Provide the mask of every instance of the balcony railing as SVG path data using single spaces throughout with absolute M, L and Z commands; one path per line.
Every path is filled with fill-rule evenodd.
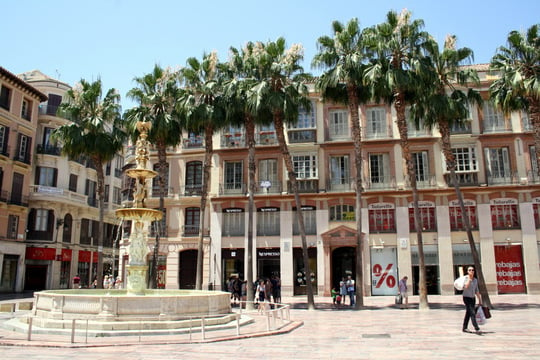
M 37 149 L 37 153 L 40 154 L 45 154 L 58 156 L 62 153 L 60 147 L 54 145 L 46 144 L 38 144 Z
M 364 180 L 365 188 L 367 190 L 383 190 L 396 189 L 396 182 L 394 177 L 390 176 L 373 176 L 368 179 Z
M 60 198 L 65 200 L 70 201 L 76 202 L 82 205 L 87 203 L 87 196 L 79 194 L 76 192 L 68 190 L 62 188 L 46 186 L 42 185 L 32 185 L 30 189 L 30 194 L 32 198 L 42 196 L 45 198 Z
M 456 173 L 457 181 L 458 179 L 458 184 L 461 186 L 478 186 L 478 175 L 475 171 L 470 173 Z M 448 186 L 452 187 L 454 185 L 453 184 L 451 180 L 450 175 L 449 173 L 444 175 L 445 180 Z
M 288 131 L 288 135 L 289 143 L 296 143 L 315 142 L 316 140 L 316 131 L 315 129 L 307 130 L 301 130 L 293 129 L 295 130 L 290 130 Z
M 317 193 L 319 190 L 319 180 L 317 179 L 297 179 L 297 187 L 299 192 L 302 193 Z M 289 180 L 287 183 L 287 190 L 290 195 L 292 192 L 292 188 L 291 183 Z
M 192 237 L 199 236 L 199 225 L 183 225 L 182 228 L 182 236 L 185 237 Z
M 282 186 L 281 182 L 277 181 L 273 181 L 275 182 L 261 182 L 257 184 L 256 191 L 257 194 L 278 194 L 282 192 Z
M 417 176 L 417 180 L 416 185 L 418 189 L 435 187 L 437 186 L 436 177 L 436 176 L 431 174 L 427 174 L 423 176 Z M 406 180 L 407 187 L 411 188 L 409 178 L 407 175 Z
M 244 134 L 240 133 L 229 133 L 221 136 L 221 147 L 226 148 L 244 147 L 245 145 L 245 138 Z
M 26 152 L 21 154 L 19 153 L 17 153 L 17 154 L 13 156 L 13 160 L 27 164 L 31 164 L 31 161 L 30 152 Z
M 220 185 L 220 195 L 238 195 L 245 194 L 246 192 L 246 184 L 242 183 L 226 183 Z
M 510 125 L 505 123 L 506 124 L 494 124 L 484 123 L 483 126 L 483 132 L 484 134 L 495 133 L 500 133 L 511 132 L 512 130 Z
M 57 105 L 52 105 L 46 104 L 48 105 L 39 105 L 39 114 L 56 116 L 59 106 Z
M 486 171 L 486 176 L 488 185 L 505 185 L 514 184 L 518 183 L 518 176 L 517 172 L 513 173 L 503 174 L 493 174 L 489 171 Z
M 276 145 L 278 142 L 277 137 L 275 131 L 260 131 L 260 132 L 256 134 L 255 138 L 257 146 L 258 145 Z
M 363 127 L 362 130 L 362 135 L 364 136 L 364 140 L 386 139 L 391 138 L 392 136 L 392 130 L 391 126 L 387 126 L 387 127 L 379 129 L 371 129 L 368 127 Z
M 197 137 L 193 138 L 184 138 L 182 141 L 182 148 L 185 149 L 196 149 L 203 148 L 204 146 L 204 141 L 202 137 Z
M 29 197 L 27 195 L 15 194 L 12 193 L 10 196 L 8 192 L 8 199 L 7 203 L 9 204 L 21 206 L 26 207 L 28 207 L 28 199 Z
M 2 155 L 8 157 L 9 157 L 10 153 L 10 147 L 8 146 L 1 146 L 1 143 L 0 145 L 0 155 Z
M 451 129 L 450 127 L 450 131 L 452 135 L 461 134 L 470 134 L 472 133 L 472 129 L 471 122 L 469 121 L 462 121 L 464 122 L 459 122 L 453 123 Z
M 7 203 L 9 198 L 10 194 L 8 191 L 4 190 L 3 189 L 0 193 L 0 202 L 2 202 Z
M 350 179 L 346 180 L 341 181 L 343 182 L 339 182 L 333 183 L 330 179 L 327 183 L 327 189 L 326 187 L 327 192 L 344 192 L 353 191 L 354 187 Z
M 202 184 L 196 184 L 192 185 L 187 185 L 182 188 L 181 189 L 181 196 L 201 196 L 203 188 Z

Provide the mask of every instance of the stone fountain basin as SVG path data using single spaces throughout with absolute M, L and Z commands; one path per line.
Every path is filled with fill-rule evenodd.
M 35 320 L 43 319 L 58 320 L 89 320 L 105 322 L 138 321 L 174 321 L 211 315 L 225 315 L 231 313 L 230 294 L 226 292 L 197 290 L 145 290 L 144 295 L 131 295 L 125 290 L 75 289 L 71 290 L 48 290 L 34 293 L 35 302 L 32 314 Z

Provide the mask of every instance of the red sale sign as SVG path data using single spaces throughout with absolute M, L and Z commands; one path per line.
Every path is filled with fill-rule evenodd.
M 496 269 L 498 289 L 499 294 L 512 293 L 526 293 L 522 256 L 522 250 L 521 245 L 511 245 L 509 246 L 495 246 L 495 251 Z

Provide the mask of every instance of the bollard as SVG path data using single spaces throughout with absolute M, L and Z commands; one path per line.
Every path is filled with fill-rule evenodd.
M 190 315 L 189 320 L 189 342 L 192 343 L 192 318 Z
M 202 339 L 205 340 L 205 318 L 203 315 L 201 318 L 201 331 Z
M 75 333 L 76 321 L 74 318 L 72 321 L 71 338 L 71 343 L 73 344 L 75 341 Z
M 236 314 L 236 331 L 237 329 L 236 333 L 238 337 L 240 334 L 240 314 Z
M 31 337 L 32 327 L 33 317 L 29 317 L 28 329 L 27 340 L 27 341 L 31 341 Z

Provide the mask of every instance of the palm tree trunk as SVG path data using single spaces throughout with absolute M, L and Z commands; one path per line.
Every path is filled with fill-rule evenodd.
M 364 306 L 364 280 L 363 271 L 364 263 L 363 261 L 364 249 L 362 233 L 362 218 L 361 214 L 362 204 L 362 194 L 363 190 L 362 181 L 362 139 L 359 121 L 358 101 L 356 94 L 356 88 L 354 84 L 348 84 L 347 87 L 349 110 L 351 118 L 351 125 L 354 147 L 356 176 L 355 177 L 355 198 L 356 226 L 357 230 L 356 235 L 356 263 L 355 267 L 356 277 L 356 298 L 355 309 L 359 309 Z
M 211 159 L 213 152 L 213 146 L 212 137 L 214 132 L 212 125 L 207 125 L 205 131 L 205 154 L 203 170 L 203 178 L 200 213 L 199 236 L 197 258 L 196 285 L 196 290 L 202 290 L 203 276 L 203 269 L 204 265 L 203 262 L 204 240 L 204 220 L 210 180 Z
M 439 121 L 438 124 L 441 135 L 444 155 L 450 171 L 450 181 L 454 188 L 459 204 L 463 222 L 465 226 L 466 231 L 476 271 L 476 275 L 478 279 L 478 284 L 482 299 L 483 304 L 489 308 L 493 309 L 485 281 L 479 255 L 476 248 L 468 214 L 465 208 L 463 194 L 462 194 L 455 170 L 456 166 L 455 159 L 451 149 L 450 130 L 447 121 Z
M 540 101 L 537 96 L 536 98 L 532 97 L 527 97 L 529 104 L 529 115 L 531 123 L 533 127 L 534 133 L 534 138 L 536 157 L 537 169 L 537 173 L 533 175 L 537 178 L 540 176 Z
M 291 183 L 291 187 L 294 194 L 296 209 L 296 215 L 302 242 L 303 258 L 304 266 L 306 277 L 308 310 L 314 310 L 315 308 L 313 289 L 311 281 L 311 274 L 305 229 L 304 221 L 302 211 L 302 206 L 298 190 L 296 175 L 290 154 L 285 139 L 283 124 L 283 113 L 280 111 L 275 111 L 273 115 L 274 125 L 281 152 L 284 158 L 289 180 Z
M 419 310 L 428 310 L 429 308 L 427 293 L 425 259 L 424 255 L 422 229 L 422 221 L 419 210 L 419 196 L 416 179 L 416 173 L 409 147 L 408 138 L 408 130 L 405 112 L 405 106 L 404 95 L 401 91 L 395 94 L 395 105 L 398 129 L 400 134 L 400 140 L 403 156 L 406 162 L 407 172 L 409 179 L 412 192 L 414 213 L 414 222 L 417 235 L 417 240 L 419 264 Z
M 157 144 L 156 143 L 158 151 L 158 161 L 159 167 L 158 171 L 159 197 L 159 209 L 163 215 L 165 208 L 164 202 L 165 194 L 165 176 L 167 175 L 165 171 L 167 169 L 166 152 L 166 148 L 165 143 L 161 142 Z M 156 234 L 154 247 L 153 254 L 152 281 L 152 288 L 157 289 L 158 287 L 158 278 L 159 280 L 158 271 L 159 253 L 161 230 L 161 220 L 156 222 Z
M 253 247 L 254 203 L 254 194 L 256 190 L 256 183 L 255 178 L 256 174 L 255 153 L 255 141 L 254 136 L 255 128 L 253 118 L 249 115 L 247 115 L 245 125 L 248 150 L 248 201 L 248 219 L 247 242 L 247 247 L 246 251 L 247 259 L 246 267 L 245 271 L 246 275 L 246 294 L 247 298 L 246 309 L 251 310 L 254 308 L 253 303 L 254 295 L 253 286 L 254 282 L 253 275 Z
M 97 174 L 97 189 L 99 208 L 99 214 L 98 237 L 98 258 L 96 274 L 97 284 L 97 288 L 103 288 L 103 255 L 104 233 L 104 214 L 105 210 L 104 197 L 104 177 L 103 164 L 100 159 L 93 159 Z

